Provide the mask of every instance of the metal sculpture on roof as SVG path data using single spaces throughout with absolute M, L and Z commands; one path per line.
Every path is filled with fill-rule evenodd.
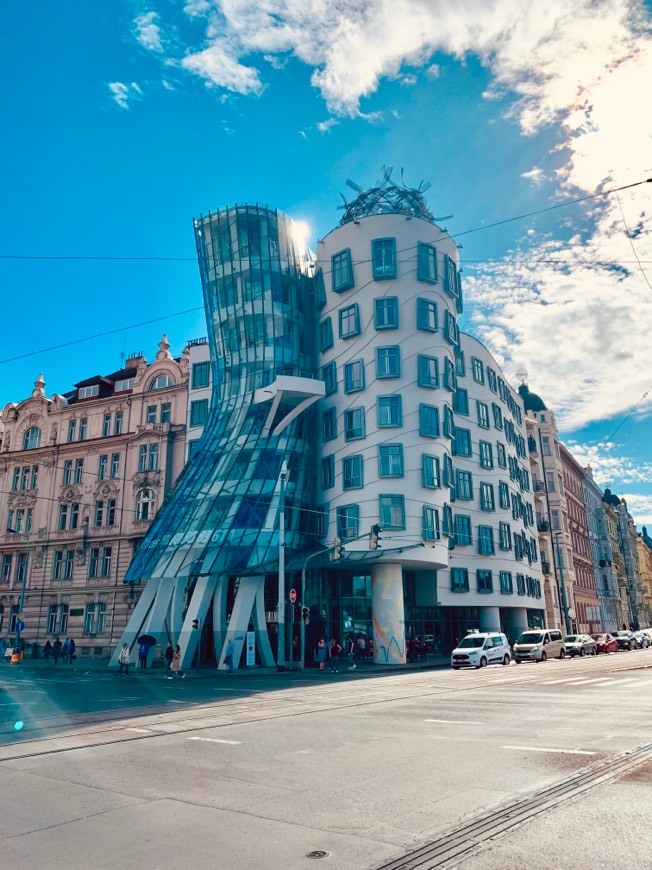
M 383 167 L 383 180 L 366 191 L 354 182 L 347 179 L 346 184 L 358 194 L 350 203 L 342 193 L 343 204 L 337 207 L 345 210 L 339 225 L 355 221 L 368 216 L 380 214 L 401 214 L 433 222 L 453 217 L 451 215 L 439 218 L 434 217 L 427 205 L 424 194 L 431 186 L 430 182 L 420 182 L 419 188 L 409 188 L 404 184 L 403 169 L 401 169 L 401 179 L 399 184 L 392 180 L 393 167 Z

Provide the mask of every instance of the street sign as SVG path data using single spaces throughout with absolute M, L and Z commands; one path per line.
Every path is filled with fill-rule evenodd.
M 25 623 L 21 620 L 17 620 L 16 625 L 16 631 L 19 633 L 23 631 L 25 627 Z
M 17 614 L 17 620 L 21 621 L 24 620 L 24 614 L 22 611 Z
M 247 632 L 246 637 L 246 666 L 251 667 L 255 666 L 255 632 Z
M 296 589 L 292 588 L 291 588 L 289 592 L 289 601 L 293 604 L 296 602 L 297 598 L 297 594 Z

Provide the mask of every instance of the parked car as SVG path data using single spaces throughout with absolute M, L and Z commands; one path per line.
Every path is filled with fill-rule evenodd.
M 642 631 L 633 632 L 637 642 L 637 647 L 640 649 L 644 649 L 650 646 L 650 638 L 646 632 Z
M 627 630 L 619 630 L 614 633 L 614 636 L 618 644 L 619 649 L 629 650 L 636 649 L 638 645 L 637 644 L 636 639 L 631 631 Z
M 561 631 L 553 629 L 538 629 L 522 632 L 513 646 L 513 658 L 518 663 L 525 661 L 544 661 L 553 657 L 562 659 L 566 657 L 566 650 Z
M 577 656 L 582 657 L 589 654 L 596 655 L 597 651 L 596 643 L 591 636 L 584 634 L 576 634 L 574 635 L 569 635 L 564 638 L 566 653 L 572 657 Z
M 618 644 L 616 639 L 609 633 L 600 633 L 591 635 L 596 644 L 597 653 L 601 653 L 618 652 Z
M 488 633 L 474 632 L 466 636 L 451 653 L 451 667 L 456 670 L 462 668 L 483 668 L 490 664 L 498 664 L 509 665 L 511 660 L 510 648 L 506 637 L 503 633 L 492 632 Z

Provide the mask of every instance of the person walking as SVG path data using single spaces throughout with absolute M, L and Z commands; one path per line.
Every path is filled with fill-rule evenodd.
M 327 654 L 326 644 L 324 639 L 322 637 L 318 642 L 314 657 L 315 662 L 319 665 L 319 671 L 324 673 Z
M 142 670 L 147 668 L 147 661 L 149 648 L 147 644 L 141 642 L 139 649 L 139 666 Z
M 69 641 L 70 640 L 66 639 L 63 644 L 61 650 L 62 657 L 62 661 L 65 665 L 68 661 L 69 649 Z
M 225 654 L 225 662 L 228 669 L 228 673 L 232 673 L 234 669 L 233 665 L 234 653 L 234 645 L 233 640 L 234 639 L 230 638 L 227 644 Z
M 123 667 L 126 675 L 129 675 L 130 654 L 129 649 L 127 643 L 123 643 L 123 645 L 118 659 L 119 667 L 118 675 L 122 675 L 123 671 Z
M 424 637 L 420 639 L 420 659 L 422 663 L 427 663 L 427 646 L 426 641 Z
M 52 653 L 52 645 L 50 641 L 48 640 L 44 646 L 43 649 L 43 655 L 45 660 L 48 661 Z
M 71 665 L 76 658 L 76 645 L 74 639 L 70 638 L 68 639 L 69 649 L 68 651 L 69 655 L 68 663 Z
M 328 651 L 329 671 L 332 673 L 338 673 L 338 669 L 339 655 L 342 650 L 342 648 L 334 636 L 329 644 Z
M 182 679 L 186 678 L 185 677 L 185 673 L 181 670 L 181 653 L 180 646 L 177 644 L 174 650 L 173 656 L 171 664 L 171 671 L 173 677 L 178 676 Z
M 366 658 L 366 640 L 364 636 L 360 635 L 357 641 L 358 654 L 358 658 L 362 660 Z
M 356 646 L 354 639 L 351 634 L 348 639 L 346 649 L 346 653 L 349 664 L 348 670 L 352 671 L 356 669 L 356 665 L 354 661 Z
M 58 636 L 52 647 L 52 653 L 55 665 L 57 665 L 59 657 L 62 655 L 62 644 Z
M 167 679 L 173 679 L 171 671 L 171 665 L 173 660 L 174 654 L 174 649 L 171 643 L 172 642 L 168 642 L 164 653 L 165 667 L 166 669 L 164 677 Z

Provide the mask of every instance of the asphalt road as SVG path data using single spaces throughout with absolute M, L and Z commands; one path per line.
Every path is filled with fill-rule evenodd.
M 2 864 L 19 868 L 282 868 L 448 867 L 532 870 L 573 867 L 580 862 L 626 870 L 652 866 L 649 830 L 652 823 L 652 649 L 588 659 L 462 672 L 432 670 L 382 674 L 227 676 L 169 681 L 156 677 L 119 678 L 106 673 L 0 671 L 0 780 L 4 797 L 0 823 Z M 322 859 L 306 857 L 312 851 L 328 852 Z

